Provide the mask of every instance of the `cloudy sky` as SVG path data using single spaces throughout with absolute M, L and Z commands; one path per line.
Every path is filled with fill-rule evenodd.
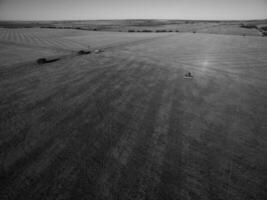
M 0 20 L 66 20 L 71 19 L 75 20 L 84 19 L 201 19 L 216 20 L 221 19 L 225 20 L 242 19 L 267 19 L 267 0 L 0 0 Z

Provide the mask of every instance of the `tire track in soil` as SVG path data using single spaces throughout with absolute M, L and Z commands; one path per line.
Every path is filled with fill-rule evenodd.
M 112 137 L 106 139 L 107 142 L 103 141 L 105 143 L 98 144 L 97 147 L 101 147 L 101 149 L 92 150 L 88 150 L 84 153 L 88 154 L 83 156 L 85 158 L 89 158 L 84 160 L 85 164 L 82 164 L 85 168 L 79 173 L 77 181 L 74 186 L 71 194 L 72 198 L 88 198 L 97 197 L 95 191 L 98 190 L 97 181 L 103 170 L 108 167 L 106 163 L 110 156 L 110 151 L 112 148 L 123 135 L 125 130 L 129 126 L 127 125 L 132 123 L 133 117 L 132 113 L 135 108 L 131 106 L 131 102 L 139 101 L 147 97 L 144 95 L 144 91 L 138 91 L 139 86 L 135 83 L 133 88 L 129 92 L 129 96 L 133 91 L 137 91 L 138 93 L 134 95 L 127 103 L 123 102 L 123 98 L 119 108 L 122 112 L 117 117 L 113 117 L 115 120 L 112 129 L 109 131 L 114 132 Z M 137 83 L 143 81 L 139 78 L 142 78 L 148 75 L 150 76 L 154 74 L 150 72 L 154 69 L 149 69 L 145 75 L 140 75 L 132 77 L 137 80 Z M 136 74 L 135 72 L 131 74 Z M 90 156 L 88 155 L 93 154 Z M 127 94 L 124 95 L 127 96 Z M 94 152 L 94 154 L 91 153 Z
M 65 93 L 67 92 L 68 86 L 64 85 L 56 91 L 38 101 L 34 102 L 34 104 L 30 103 L 24 108 L 22 109 L 27 111 L 28 112 L 34 112 L 34 110 L 44 107 L 46 107 L 50 104 L 53 99 L 60 97 Z M 96 69 L 89 75 L 93 75 L 91 79 L 86 84 L 82 83 L 81 86 L 78 86 L 79 89 L 72 92 L 68 92 L 67 95 L 68 96 L 72 98 L 74 98 L 86 92 L 88 88 L 87 84 L 91 85 L 92 85 L 98 82 L 102 79 L 103 79 L 104 74 L 106 74 L 109 72 L 108 69 L 105 69 L 100 71 Z M 6 152 L 10 149 L 8 148 L 13 148 L 15 147 L 21 142 L 19 138 L 20 138 L 20 134 L 15 134 L 18 135 L 12 138 L 12 139 L 1 144 L 0 149 L 0 151 L 5 149 Z M 4 111 L 2 107 L 0 112 L 5 113 L 5 109 Z M 9 116 L 9 121 L 14 118 L 11 116 Z M 67 98 L 69 97 L 64 97 Z
M 122 86 L 124 86 L 128 84 L 122 83 L 121 82 Z M 91 125 L 85 125 L 88 126 L 91 128 L 93 126 Z M 39 189 L 44 188 L 45 188 L 45 186 L 44 186 Z M 93 143 L 92 145 L 88 145 L 90 146 L 94 146 Z M 111 97 L 115 99 L 117 98 L 115 97 Z M 49 168 L 52 170 L 54 168 Z M 40 198 L 39 196 L 38 199 Z M 98 124 L 97 126 L 99 126 Z M 85 137 L 87 137 L 86 135 Z M 90 142 L 89 140 L 88 142 Z M 87 150 L 86 152 L 88 152 Z M 70 157 L 69 155 L 68 157 Z M 84 140 L 83 139 L 83 141 L 84 141 Z M 91 142 L 92 144 L 92 141 Z M 64 152 L 63 151 L 63 153 L 64 153 Z M 46 193 L 46 192 L 45 191 L 45 193 Z
M 14 172 L 16 172 L 16 169 L 20 169 L 19 171 L 23 171 L 23 169 L 30 165 L 30 164 L 42 154 L 44 150 L 48 148 L 52 145 L 54 140 L 56 139 L 56 135 L 51 138 L 49 138 L 46 142 L 42 141 L 42 142 L 41 146 L 40 146 L 34 150 L 30 152 L 29 151 L 29 155 L 23 157 L 19 160 L 12 166 L 11 166 L 6 174 L 7 178 L 11 179 L 10 175 L 11 176 L 15 176 L 19 174 L 19 172 L 17 172 L 15 175 Z M 55 124 L 57 127 L 57 123 L 64 121 L 68 116 L 67 115 L 62 119 L 58 122 L 53 125 L 53 128 Z M 50 130 L 46 131 L 49 132 L 49 131 Z M 3 179 L 2 180 L 3 182 Z
M 156 88 L 158 83 L 156 82 L 151 82 L 150 78 L 156 76 L 155 73 L 158 73 L 152 68 L 151 68 L 148 73 L 149 75 L 145 77 L 141 76 L 145 78 L 142 81 L 142 86 L 138 86 L 138 83 L 136 83 L 136 91 L 138 91 L 139 95 L 134 98 L 127 106 L 125 110 L 125 114 L 123 115 L 121 120 L 123 121 L 127 121 L 127 123 L 124 122 L 123 124 L 126 124 L 122 129 L 123 134 L 115 141 L 114 140 L 114 145 L 107 151 L 108 153 L 102 167 L 100 166 L 101 171 L 100 169 L 98 172 L 99 175 L 95 177 L 98 178 L 93 182 L 95 183 L 94 190 L 90 191 L 93 196 L 98 196 L 103 193 L 103 187 L 105 187 L 101 184 L 106 181 L 106 177 L 111 174 L 106 174 L 110 171 L 115 171 L 113 170 L 115 169 L 110 167 L 115 165 L 110 162 L 113 160 L 112 155 L 118 145 L 121 141 L 125 140 L 125 135 L 127 135 L 126 138 L 130 137 L 131 133 L 137 132 L 134 129 L 135 126 L 142 121 L 142 117 L 136 118 L 138 116 L 137 113 L 141 113 L 141 117 L 145 111 L 147 110 L 142 107 L 134 106 L 143 102 L 147 99 L 151 99 L 151 94 L 148 92 L 155 89 L 152 88 Z M 141 78 L 137 75 L 134 75 L 136 79 L 137 79 Z M 106 185 L 110 187 L 112 185 Z M 150 84 L 153 83 L 152 85 Z
M 3 181 L 1 185 L 5 186 L 7 185 L 7 181 L 11 183 L 13 179 L 21 173 L 26 167 L 30 166 L 31 163 L 36 162 L 36 159 L 40 157 L 46 149 L 50 148 L 59 135 L 55 134 L 46 141 L 42 141 L 42 144 L 32 151 L 26 156 L 25 156 L 19 160 L 12 166 L 10 166 L 9 170 L 4 174 L 6 178 L 1 180 L 2 181 Z M 79 115 L 84 109 L 84 107 L 86 107 L 93 101 L 87 101 L 90 100 L 92 94 L 96 94 L 100 92 L 104 95 L 106 90 L 107 92 L 109 87 L 110 89 L 110 82 L 114 81 L 114 80 L 118 74 L 114 69 L 113 73 L 109 73 L 109 74 L 104 81 L 100 82 L 99 86 L 93 91 L 87 95 L 90 98 L 82 103 L 77 107 L 73 109 L 75 110 L 70 109 L 70 111 L 65 114 L 63 118 L 53 124 L 52 123 L 51 129 L 50 129 L 46 131 L 47 133 L 58 126 L 60 127 L 60 125 L 73 119 L 75 119 L 75 116 Z M 65 126 L 64 130 L 68 130 Z M 99 76 L 100 80 L 101 76 Z M 15 169 L 20 169 L 18 170 Z
M 107 84 L 104 84 L 105 86 L 104 85 L 102 89 L 107 88 L 111 88 L 106 85 L 110 82 L 110 79 L 108 79 L 105 83 Z M 102 94 L 106 94 L 106 90 L 103 91 L 103 90 L 100 89 L 100 91 L 102 91 Z M 76 115 L 72 116 L 75 117 L 75 116 Z M 48 142 L 51 143 L 51 142 L 52 141 Z M 111 78 L 112 80 L 112 77 Z M 114 78 L 114 77 L 113 76 L 113 78 Z M 77 111 L 77 110 L 76 109 L 76 111 Z M 67 117 L 68 117 L 68 116 L 67 115 Z M 13 187 L 12 186 L 12 188 L 13 188 Z
M 117 191 L 118 187 L 118 183 L 120 179 L 123 175 L 121 172 L 127 165 L 128 160 L 132 153 L 134 146 L 137 145 L 136 142 L 139 132 L 135 127 L 136 127 L 144 121 L 144 117 L 139 116 L 144 116 L 147 111 L 144 106 L 139 106 L 138 110 L 134 114 L 140 118 L 134 120 L 132 124 L 132 128 L 124 135 L 113 149 L 111 155 L 112 156 L 109 160 L 107 169 L 103 173 L 99 180 L 99 184 L 101 189 L 98 193 L 101 194 L 101 199 L 115 199 L 120 198 L 120 193 L 121 192 Z M 166 124 L 162 122 L 169 116 L 165 114 L 168 113 L 170 108 L 170 102 L 166 101 L 161 107 L 159 111 L 159 118 L 157 124 Z M 155 131 L 160 134 L 166 130 L 166 125 L 164 125 Z M 158 153 L 165 148 L 160 148 L 160 144 L 165 145 L 165 143 L 158 144 L 155 138 L 155 146 L 159 147 L 157 153 Z M 170 92 L 172 90 L 166 90 L 162 97 L 165 97 L 171 95 Z M 144 182 L 143 185 L 148 186 L 146 183 L 147 180 L 143 180 L 140 182 Z M 151 174 L 150 171 L 146 171 L 145 174 Z M 153 169 L 157 168 L 155 164 Z M 151 177 L 157 177 L 152 175 Z M 150 190 L 153 186 L 149 188 Z M 153 148 L 150 149 L 153 151 Z M 146 167 L 148 167 L 148 163 Z M 163 137 L 160 138 L 163 139 Z
M 90 86 L 96 83 L 101 80 L 101 75 L 103 80 L 104 74 L 107 74 L 107 73 L 109 69 L 105 68 L 101 68 L 101 72 L 103 69 L 103 73 L 99 74 L 98 76 L 93 78 L 91 81 L 92 82 L 87 82 L 91 85 Z M 49 102 L 42 100 L 39 102 L 38 100 L 38 103 L 37 101 L 38 106 L 33 107 L 32 109 L 38 108 L 38 107 L 42 106 L 42 107 L 48 104 Z M 95 73 L 99 71 L 99 69 L 95 68 L 94 69 L 89 71 L 88 73 L 91 77 L 92 73 Z M 82 86 L 82 85 L 77 85 L 79 86 L 75 86 L 75 87 L 79 87 L 79 88 L 81 87 L 83 88 L 83 90 L 79 90 L 80 94 L 82 91 L 85 92 L 86 87 L 83 87 Z M 74 94 L 74 96 L 78 95 L 77 90 L 75 90 L 75 91 L 70 94 L 70 92 L 68 95 L 73 97 L 73 93 Z M 56 91 L 54 95 L 52 95 L 53 97 L 58 94 L 59 95 L 57 91 Z M 54 99 L 49 97 L 51 96 L 51 94 L 44 99 L 48 98 L 50 99 Z M 109 73 L 109 74 L 113 74 L 113 76 L 115 76 L 115 72 L 113 73 Z M 125 66 L 128 64 L 130 63 L 126 63 Z M 84 84 L 83 82 L 83 85 L 86 85 L 88 84 Z M 41 103 L 43 105 L 39 105 Z M 114 65 L 111 66 L 114 67 Z M 70 84 L 69 81 L 68 84 Z M 37 103 L 36 102 L 34 103 L 35 104 Z M 28 106 L 27 109 L 29 109 Z M 61 72 L 56 72 L 59 73 Z M 34 105 L 30 106 L 31 107 Z M 87 88 L 88 90 L 88 87 Z
M 198 83 L 193 80 L 192 84 L 185 84 L 180 92 L 182 98 L 180 101 L 179 107 L 177 111 L 179 115 L 177 117 L 180 123 L 180 130 L 183 130 L 182 135 L 182 150 L 178 151 L 182 152 L 180 161 L 181 165 L 181 171 L 179 172 L 181 176 L 181 182 L 179 182 L 181 186 L 178 191 L 180 195 L 180 199 L 209 199 L 206 195 L 205 186 L 205 180 L 203 183 L 202 179 L 203 169 L 201 165 L 207 162 L 205 155 L 202 150 L 206 148 L 205 145 L 201 146 L 198 139 L 201 135 L 206 127 L 204 124 L 200 123 L 200 128 L 198 124 L 201 119 L 204 118 L 207 113 L 201 109 L 197 109 L 194 105 L 198 105 L 200 107 L 205 107 L 206 102 L 202 99 L 206 96 L 211 92 L 209 86 L 203 87 L 199 87 Z M 194 94 L 194 92 L 197 88 L 198 93 Z M 197 126 L 197 130 L 193 129 Z
M 82 71 L 81 75 L 83 76 L 73 80 L 69 78 L 66 84 L 62 81 L 59 80 L 61 79 L 55 80 L 57 85 L 59 81 L 61 85 L 68 85 L 69 88 L 72 89 L 72 87 L 77 87 L 80 88 L 73 93 L 71 93 L 72 97 L 77 95 L 81 93 L 83 90 L 88 88 L 86 84 L 82 83 L 86 86 L 82 87 L 73 84 L 77 84 L 74 82 L 78 82 L 77 83 L 88 76 L 88 78 L 89 78 L 96 73 L 99 73 L 100 70 L 105 70 L 105 71 L 109 70 L 106 68 L 112 67 L 112 68 L 116 67 L 116 64 L 109 65 L 111 62 L 109 61 L 110 62 L 103 63 L 101 64 L 107 65 L 108 63 L 108 66 L 103 67 L 99 68 L 98 67 L 92 68 L 87 69 Z M 22 77 L 11 82 L 8 80 L 6 80 L 5 88 L 8 88 L 12 86 L 10 85 L 18 84 L 23 85 L 28 84 L 29 80 L 28 82 L 29 77 L 28 75 L 22 76 L 21 74 Z M 76 62 L 72 64 L 67 63 L 69 64 L 63 68 L 57 68 L 56 71 L 53 68 L 53 74 L 62 74 L 62 70 L 66 71 L 66 67 L 69 73 L 70 69 L 67 68 L 74 68 Z M 10 101 L 14 101 L 14 98 L 9 94 L 7 94 L 11 92 L 15 94 L 17 99 L 18 98 L 19 98 L 16 91 L 12 91 L 8 90 L 7 91 L 3 91 L 6 95 L 7 96 L 9 95 L 10 97 L 5 97 L 5 99 L 9 99 L 11 100 L 6 101 L 6 103 L 10 103 Z M 24 87 L 23 92 L 21 89 L 20 92 L 22 93 L 27 90 L 27 91 L 32 88 L 26 88 Z M 51 80 L 44 80 L 46 84 L 50 84 L 51 86 Z M 27 103 L 29 104 L 27 109 L 34 109 L 29 107 L 35 106 L 30 104 L 32 103 Z M 123 62 L 131 62 L 127 59 L 124 59 L 120 61 Z M 46 99 L 41 99 L 43 100 L 38 100 L 38 102 L 46 102 Z M 45 70 L 43 69 L 39 69 L 35 71 L 37 72 L 35 73 L 40 73 L 40 70 Z M 77 77 L 77 71 L 75 71 L 76 74 L 71 73 L 73 74 L 71 75 Z M 90 84 L 90 86 L 95 83 L 92 81 L 88 83 Z M 87 63 L 82 66 L 86 66 L 89 64 Z M 33 72 L 31 76 L 33 76 L 35 72 Z M 50 94 L 45 98 L 49 98 Z M 55 91 L 56 94 L 59 91 Z M 2 110 L 5 107 L 1 107 Z M 27 86 L 32 87 L 32 85 Z M 40 105 L 39 104 L 37 103 L 39 107 Z M 4 102 L 2 102 L 3 106 Z
M 159 70 L 162 72 L 159 77 L 157 81 L 157 85 L 156 89 L 152 91 L 152 98 L 145 104 L 149 105 L 147 109 L 145 114 L 144 119 L 139 125 L 139 130 L 141 130 L 138 135 L 136 139 L 136 144 L 133 148 L 131 152 L 132 152 L 127 165 L 120 170 L 122 175 L 119 179 L 117 183 L 117 189 L 120 191 L 112 191 L 112 198 L 130 199 L 128 197 L 134 194 L 138 189 L 138 178 L 136 178 L 136 174 L 138 174 L 138 170 L 141 169 L 146 160 L 147 151 L 149 148 L 149 141 L 153 133 L 154 125 L 156 121 L 156 117 L 155 117 L 158 112 L 158 108 L 160 105 L 163 93 L 166 88 L 167 82 L 166 78 L 168 74 L 163 71 Z
M 69 199 L 70 197 L 69 191 L 73 190 L 77 192 L 75 187 L 72 184 L 76 182 L 77 185 L 84 187 L 84 185 L 88 185 L 88 180 L 85 179 L 89 177 L 87 177 L 89 173 L 87 173 L 96 170 L 94 169 L 88 170 L 93 167 L 92 166 L 92 162 L 96 162 L 97 160 L 96 159 L 92 161 L 84 161 L 84 158 L 89 157 L 88 153 L 89 151 L 91 155 L 95 150 L 88 150 L 88 147 L 85 151 L 84 149 L 83 152 L 79 159 L 77 157 L 76 161 L 72 161 L 75 163 L 75 167 L 74 165 L 70 171 L 68 168 L 62 170 L 64 170 L 62 174 L 60 174 L 61 177 L 56 178 L 53 182 L 53 186 L 50 187 L 53 189 L 49 189 L 49 196 L 46 198 L 48 199 L 52 197 L 56 199 L 57 199 L 57 197 L 62 195 L 65 196 L 65 199 Z M 139 94 L 135 96 L 131 95 L 133 96 L 128 95 L 130 100 L 125 99 L 126 101 L 119 105 L 119 110 L 116 110 L 118 117 L 113 116 L 113 118 L 118 118 L 126 112 L 128 113 L 129 111 L 126 104 L 129 104 L 129 102 L 134 101 L 138 98 L 142 98 L 143 97 Z M 117 132 L 118 130 L 120 125 L 122 129 L 126 126 L 124 125 L 119 123 L 119 120 L 112 120 L 113 125 L 111 129 L 116 129 Z M 57 187 L 58 189 L 58 185 L 61 185 L 62 191 L 58 193 Z M 71 175 L 72 173 L 71 179 L 67 178 L 67 179 L 66 178 L 71 171 Z M 101 163 L 101 161 L 97 161 L 97 165 Z M 87 193 L 83 193 L 80 195 L 84 195 Z M 77 197 L 77 193 L 73 196 Z M 62 183 L 62 178 L 65 179 Z M 105 126 L 107 126 L 110 124 L 107 121 L 108 125 Z M 118 123 L 118 124 L 114 125 L 114 123 Z M 101 166 L 100 166 L 96 168 L 101 168 Z M 81 159 L 82 161 L 83 159 L 82 164 L 81 163 Z M 130 120 L 125 120 L 127 121 L 131 120 L 129 119 Z M 108 151 L 107 149 L 104 150 Z M 87 163 L 90 162 L 90 164 Z M 83 176 L 80 175 L 83 174 Z M 98 147 L 100 146 L 99 144 Z M 81 178 L 76 178 L 79 177 Z
M 180 102 L 184 97 L 183 93 L 180 90 L 179 84 L 181 83 L 178 79 L 174 81 L 176 86 L 172 98 L 172 104 L 169 122 L 169 125 L 167 147 L 162 169 L 161 178 L 160 176 L 161 182 L 156 191 L 158 196 L 154 199 L 170 199 L 181 200 L 186 198 L 182 196 L 183 182 L 184 179 L 183 174 L 183 139 L 183 126 L 180 120 L 183 115 L 183 111 L 181 110 L 181 106 Z
M 135 89 L 138 89 L 138 86 L 134 84 L 135 85 L 130 85 L 130 87 L 126 88 L 125 92 L 123 92 L 123 96 L 119 99 L 123 99 L 116 103 L 117 104 L 119 105 L 115 106 L 116 116 L 117 115 L 119 116 L 117 117 L 113 117 L 115 116 L 112 117 L 116 119 L 119 117 L 119 118 L 126 115 L 122 113 L 131 113 L 131 111 L 129 111 L 128 107 L 130 103 L 131 102 L 142 98 L 144 94 L 141 91 L 136 94 L 135 94 L 131 91 L 138 91 Z M 142 75 L 142 74 L 137 77 L 132 76 L 133 81 L 137 81 L 138 82 L 134 82 L 137 84 L 141 82 L 142 82 L 143 76 L 144 78 L 147 74 L 151 74 L 151 69 L 148 71 L 146 70 L 145 74 Z M 123 129 L 126 126 L 119 123 L 119 126 L 122 126 Z M 69 181 L 67 181 L 67 185 L 71 185 Z M 120 111 L 119 113 L 116 107 L 118 107 Z M 92 151 L 88 150 L 84 153 L 90 152 Z M 75 178 L 75 174 L 77 175 L 74 171 L 73 173 Z M 60 184 L 60 182 L 56 182 L 58 183 L 54 185 L 56 185 Z M 73 170 L 77 170 L 77 166 L 76 165 L 76 169 L 74 168 Z M 121 120 L 114 120 L 118 122 Z M 86 157 L 88 157 L 88 155 L 83 156 Z M 67 174 L 68 172 L 70 170 L 67 170 Z M 134 71 L 132 74 L 135 73 Z M 146 85 L 144 84 L 143 84 L 144 86 Z M 114 129 L 114 128 L 115 127 L 111 128 Z M 83 166 L 85 165 L 80 165 Z M 70 186 L 69 188 L 71 188 Z M 117 132 L 117 129 L 116 130 Z M 88 172 L 88 169 L 87 170 Z
M 234 128 L 237 124 L 241 123 L 238 112 L 234 109 L 228 109 L 232 111 L 227 117 L 227 114 L 224 120 L 227 125 L 221 127 L 215 124 L 210 123 L 207 121 L 203 121 L 203 123 L 206 123 L 208 128 L 209 128 L 209 132 L 207 131 L 203 134 L 201 143 L 196 145 L 202 145 L 203 152 L 206 156 L 204 161 L 200 163 L 205 170 L 205 173 L 202 178 L 205 185 L 206 194 L 209 199 L 254 199 L 256 190 L 252 187 L 255 185 L 250 185 L 250 191 L 245 189 L 251 184 L 250 181 L 253 182 L 253 178 L 246 177 L 246 174 L 239 175 L 243 164 L 237 163 L 236 156 L 241 154 L 236 153 L 241 147 L 237 145 L 233 139 L 235 134 L 236 134 Z M 252 190 L 255 194 L 251 194 Z
M 138 188 L 134 192 L 133 199 L 156 199 L 157 195 L 156 190 L 158 186 L 161 181 L 162 166 L 165 155 L 166 147 L 168 141 L 168 137 L 169 124 L 171 108 L 172 103 L 171 98 L 175 86 L 173 82 L 172 75 L 168 81 L 168 88 L 163 93 L 161 104 L 158 111 L 156 121 L 153 132 L 151 136 L 149 147 L 148 151 L 146 152 L 147 158 L 144 164 L 137 175 L 138 184 Z
M 134 116 L 133 117 L 130 124 L 127 124 L 127 130 L 122 136 L 117 143 L 115 147 L 111 149 L 111 153 L 110 157 L 106 163 L 104 169 L 101 173 L 102 174 L 97 182 L 99 188 L 99 192 L 97 192 L 96 196 L 100 194 L 104 198 L 108 198 L 112 199 L 114 195 L 119 179 L 122 175 L 121 175 L 120 171 L 127 163 L 133 147 L 135 145 L 135 141 L 139 131 L 135 128 L 143 121 L 143 117 L 135 118 L 138 116 L 144 116 L 146 112 L 146 108 L 142 106 L 138 106 L 131 104 L 129 109 L 131 110 L 133 106 L 137 108 L 130 114 Z M 146 98 L 151 98 L 151 94 L 146 94 Z M 143 99 L 141 99 L 142 104 Z

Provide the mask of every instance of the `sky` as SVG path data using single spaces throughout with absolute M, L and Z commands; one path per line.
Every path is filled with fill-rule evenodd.
M 267 0 L 0 0 L 0 20 L 69 20 L 104 19 L 181 19 L 204 20 L 237 20 L 260 19 L 267 19 Z

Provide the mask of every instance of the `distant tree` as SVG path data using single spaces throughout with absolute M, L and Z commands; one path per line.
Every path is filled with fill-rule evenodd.
M 159 33 L 162 32 L 167 32 L 167 30 L 163 29 L 159 29 L 161 30 L 157 30 L 155 31 Z
M 92 52 L 90 51 L 80 50 L 79 52 L 78 50 L 78 55 L 83 55 L 90 54 Z
M 242 28 L 253 29 L 257 29 L 259 28 L 255 25 L 241 24 L 240 27 Z
M 39 58 L 38 60 L 37 58 L 37 63 L 40 64 L 45 64 L 47 62 L 46 58 Z
M 154 32 L 152 30 L 148 30 L 144 29 L 146 30 L 142 30 L 142 32 L 146 32 L 146 33 L 150 32 Z

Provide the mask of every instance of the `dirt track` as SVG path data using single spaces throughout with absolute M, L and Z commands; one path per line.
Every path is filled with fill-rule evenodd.
M 180 34 L 175 36 L 135 43 L 135 45 L 120 45 L 113 49 L 107 49 L 103 54 L 66 58 L 57 62 L 40 66 L 32 64 L 23 66 L 26 70 L 20 70 L 16 73 L 5 74 L 0 81 L 0 134 L 1 165 L 0 194 L 1 199 L 149 199 L 209 199 L 239 200 L 250 199 L 263 200 L 266 196 L 266 178 L 267 155 L 266 120 L 267 113 L 266 104 L 266 39 L 261 38 L 230 36 L 216 36 L 201 34 Z M 194 79 L 184 79 L 184 74 L 189 70 L 194 75 Z

